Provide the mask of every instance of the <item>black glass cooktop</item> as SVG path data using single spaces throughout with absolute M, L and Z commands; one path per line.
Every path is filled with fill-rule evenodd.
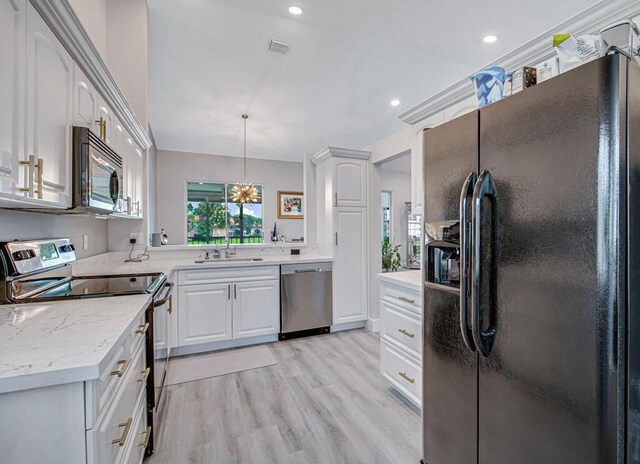
M 165 275 L 161 274 L 146 274 L 106 276 L 75 277 L 70 280 L 43 292 L 37 294 L 30 298 L 31 300 L 50 299 L 59 299 L 124 295 L 137 294 L 147 294 L 154 293 L 162 283 Z

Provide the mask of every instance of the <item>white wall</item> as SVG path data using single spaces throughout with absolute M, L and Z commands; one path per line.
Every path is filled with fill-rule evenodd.
M 198 154 L 158 150 L 156 171 L 157 175 L 157 190 L 158 228 L 165 228 L 169 235 L 171 244 L 185 244 L 185 214 L 186 210 L 185 183 L 191 181 L 242 182 L 243 170 L 243 159 L 238 157 Z M 274 222 L 277 222 L 278 232 L 285 235 L 288 239 L 301 237 L 304 233 L 304 221 L 300 219 L 277 219 L 277 191 L 303 191 L 303 163 L 268 160 L 247 159 L 247 181 L 264 185 L 263 204 L 263 228 L 267 242 Z
M 108 0 L 70 0 L 70 3 L 88 35 L 105 63 L 107 62 L 107 6 Z
M 143 127 L 148 127 L 148 13 L 147 0 L 108 0 L 107 17 L 107 64 L 111 73 L 130 104 Z
M 107 238 L 107 220 L 75 215 L 54 215 L 8 210 L 0 210 L 0 241 L 8 241 L 18 239 L 35 239 L 69 237 L 75 245 L 78 258 L 83 258 L 106 252 L 108 247 Z M 87 250 L 82 250 L 83 234 L 89 234 L 89 246 Z

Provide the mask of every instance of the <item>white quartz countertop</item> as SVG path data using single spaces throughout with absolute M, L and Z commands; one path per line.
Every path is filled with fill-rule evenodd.
M 384 273 L 376 274 L 379 280 L 383 281 L 419 292 L 421 291 L 422 279 L 421 270 L 412 270 L 410 271 L 403 271 Z
M 150 301 L 151 295 L 141 295 L 71 300 L 55 302 L 0 306 L 0 393 L 89 380 L 98 378 L 101 369 L 126 335 L 126 330 Z
M 134 295 L 117 297 L 95 298 L 15 305 L 0 305 L 0 393 L 96 379 L 125 336 L 126 330 L 150 301 L 152 295 Z M 124 263 L 122 259 L 96 257 L 74 263 L 73 275 L 136 274 L 162 272 L 169 277 L 174 271 L 186 269 L 231 268 L 334 261 L 331 257 L 315 254 L 304 254 L 299 256 L 283 255 L 261 255 L 262 261 L 236 261 L 214 260 L 200 264 L 194 263 L 194 258 L 158 259 L 152 254 L 151 259 L 138 263 Z

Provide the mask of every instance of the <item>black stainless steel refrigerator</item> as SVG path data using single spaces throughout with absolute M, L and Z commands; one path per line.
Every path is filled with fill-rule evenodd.
M 429 464 L 569 464 L 640 463 L 640 67 L 622 54 L 614 53 L 491 105 L 430 130 L 424 133 L 425 225 L 426 229 L 423 370 L 423 463 Z

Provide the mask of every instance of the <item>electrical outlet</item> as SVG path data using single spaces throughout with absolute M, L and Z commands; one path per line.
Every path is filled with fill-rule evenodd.
M 86 234 L 84 234 L 83 237 L 83 250 L 88 250 L 89 246 L 89 236 Z
M 141 244 L 143 241 L 143 234 L 141 233 L 130 233 L 129 243 L 132 244 Z

